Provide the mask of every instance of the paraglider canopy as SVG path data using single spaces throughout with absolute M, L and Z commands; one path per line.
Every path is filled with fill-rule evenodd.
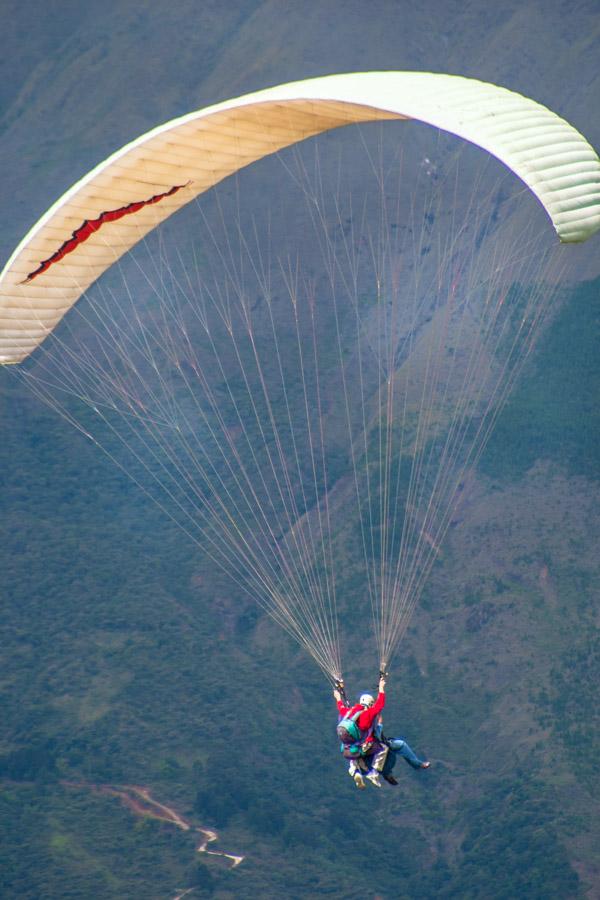
M 78 298 L 102 273 L 164 219 L 227 176 L 258 159 L 321 132 L 352 123 L 391 119 L 416 119 L 459 136 L 487 150 L 511 168 L 542 202 L 562 242 L 582 242 L 600 228 L 600 163 L 594 150 L 573 127 L 542 105 L 504 88 L 459 76 L 416 72 L 370 72 L 336 75 L 285 84 L 211 106 L 155 128 L 112 155 L 65 193 L 24 237 L 0 276 L 0 363 L 18 363 L 36 348 Z

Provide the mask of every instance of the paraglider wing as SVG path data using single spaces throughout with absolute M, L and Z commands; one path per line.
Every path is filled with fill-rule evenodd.
M 0 363 L 16 363 L 31 354 L 79 297 L 101 274 L 163 220 L 232 173 L 265 156 L 311 136 L 346 124 L 388 119 L 416 119 L 447 131 L 486 149 L 513 170 L 542 202 L 562 242 L 582 242 L 600 228 L 600 160 L 582 135 L 550 110 L 520 95 L 493 85 L 462 77 L 428 73 L 372 72 L 329 76 L 283 85 L 208 107 L 155 128 L 112 155 L 65 193 L 25 236 L 0 275 Z

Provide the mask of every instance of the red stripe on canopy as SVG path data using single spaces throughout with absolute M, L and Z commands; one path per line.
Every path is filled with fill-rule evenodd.
M 189 181 L 183 185 L 176 185 L 164 192 L 145 200 L 135 201 L 117 209 L 103 212 L 96 219 L 85 220 L 59 248 L 48 258 L 40 263 L 37 269 L 30 273 L 22 283 L 29 283 L 36 277 L 49 269 L 51 265 L 57 262 L 76 249 L 79 245 L 87 240 L 93 233 L 97 231 L 107 222 L 117 221 L 125 216 L 135 213 L 145 207 L 159 202 L 163 199 L 172 195 L 190 183 Z

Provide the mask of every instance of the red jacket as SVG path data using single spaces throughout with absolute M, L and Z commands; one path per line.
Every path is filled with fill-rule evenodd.
M 360 708 L 365 710 L 358 718 L 357 723 L 360 730 L 364 733 L 368 732 L 372 727 L 378 714 L 382 711 L 385 705 L 385 693 L 380 692 L 373 706 L 369 707 L 361 707 L 360 703 L 350 707 L 346 707 L 341 700 L 337 702 L 338 711 L 342 717 L 348 715 L 353 716 Z M 369 735 L 368 740 L 373 740 L 373 736 Z

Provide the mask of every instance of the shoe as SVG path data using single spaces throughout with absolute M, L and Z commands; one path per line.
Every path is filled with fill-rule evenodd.
M 431 764 L 431 762 L 429 761 L 424 761 L 426 762 L 422 762 L 420 766 L 421 769 L 426 769 L 430 768 Z
M 399 784 L 398 780 L 396 780 L 394 776 L 390 775 L 383 775 L 384 780 L 390 784 L 395 786 Z
M 374 785 L 378 787 L 382 787 L 380 777 L 380 773 L 373 769 L 367 773 L 366 778 Z
M 366 785 L 364 779 L 362 775 L 359 771 L 356 771 L 353 776 L 354 783 L 358 789 L 365 789 Z

